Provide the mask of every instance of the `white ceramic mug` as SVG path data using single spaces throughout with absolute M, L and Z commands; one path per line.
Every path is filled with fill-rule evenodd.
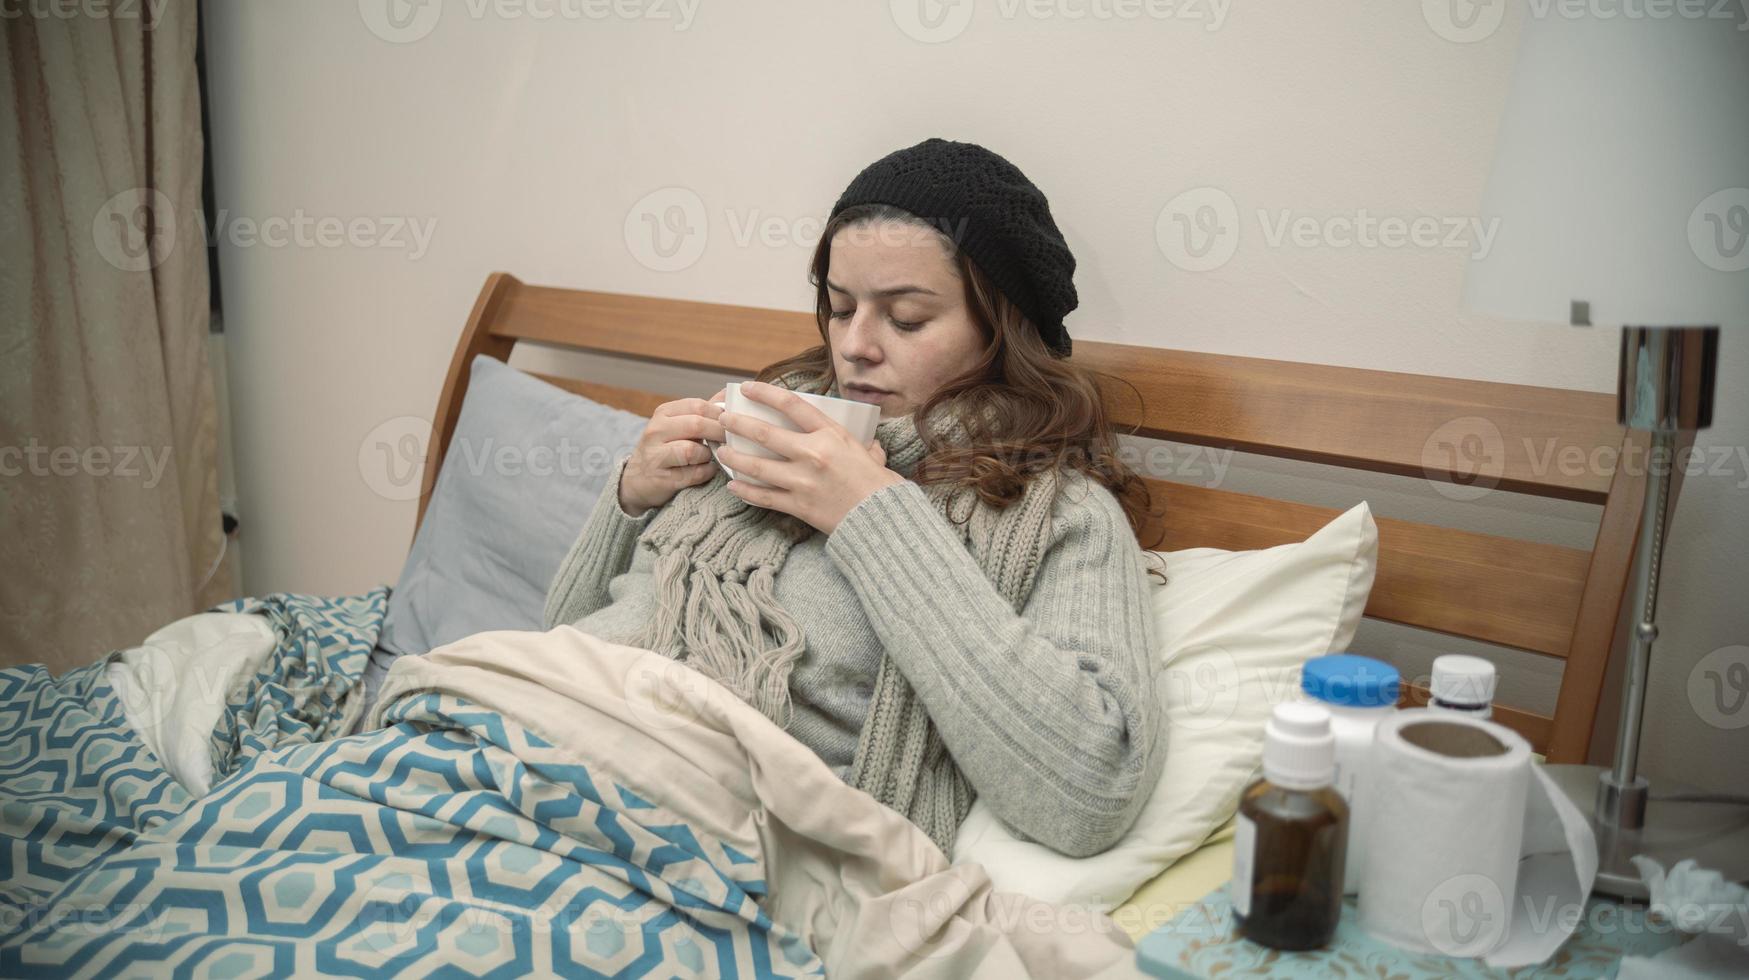
M 797 391 L 799 396 L 817 408 L 825 415 L 844 427 L 862 444 L 866 445 L 874 439 L 880 419 L 880 406 L 876 404 Z M 740 382 L 726 385 L 725 401 L 715 403 L 736 414 L 760 419 L 780 428 L 795 431 L 801 431 L 786 415 L 776 409 L 745 397 L 741 392 Z M 784 457 L 737 433 L 728 433 L 728 444 L 740 452 L 781 461 Z M 718 464 L 730 478 L 756 486 L 769 487 L 769 483 L 747 476 L 739 476 L 716 456 L 719 445 L 709 440 L 703 440 Z

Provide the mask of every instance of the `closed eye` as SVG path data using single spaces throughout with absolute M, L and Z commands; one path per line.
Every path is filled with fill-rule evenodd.
M 910 321 L 905 321 L 889 315 L 888 320 L 896 328 L 902 331 L 911 332 L 921 328 L 928 320 Z M 848 320 L 854 313 L 854 309 L 847 310 L 831 310 L 828 315 L 830 320 Z

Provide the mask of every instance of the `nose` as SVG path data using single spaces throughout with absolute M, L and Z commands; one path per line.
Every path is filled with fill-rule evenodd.
M 864 363 L 880 363 L 881 355 L 877 333 L 879 325 L 874 311 L 865 305 L 851 316 L 838 339 L 838 353 L 847 360 Z

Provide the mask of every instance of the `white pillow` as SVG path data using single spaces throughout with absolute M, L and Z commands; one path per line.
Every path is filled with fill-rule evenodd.
M 1376 569 L 1377 529 L 1364 501 L 1341 515 L 1303 542 L 1243 553 L 1200 548 L 1164 553 L 1168 583 L 1154 581 L 1153 602 L 1164 669 L 1161 693 L 1170 730 L 1163 774 L 1133 828 L 1114 847 L 1081 860 L 1015 837 L 980 799 L 959 829 L 953 861 L 982 863 L 999 890 L 1018 891 L 1049 902 L 1086 904 L 1105 912 L 1126 901 L 1139 887 L 1198 846 L 1236 811 L 1239 796 L 1260 768 L 1264 726 L 1275 704 L 1298 696 L 1299 671 L 1307 659 L 1349 647 L 1368 599 Z

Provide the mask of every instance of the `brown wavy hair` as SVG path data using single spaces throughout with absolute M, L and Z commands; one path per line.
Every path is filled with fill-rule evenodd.
M 811 260 L 810 281 L 816 291 L 816 317 L 822 344 L 763 368 L 756 380 L 767 381 L 798 369 L 815 378 L 837 379 L 829 343 L 831 303 L 827 286 L 831 240 L 840 229 L 889 219 L 932 229 L 943 244 L 964 283 L 967 305 L 986 342 L 982 357 L 972 369 L 942 386 L 916 409 L 915 418 L 927 452 L 912 476 L 917 483 L 971 488 L 985 504 L 1002 508 L 1018 501 L 1032 476 L 1053 467 L 1079 471 L 1117 497 L 1138 541 L 1148 517 L 1155 515 L 1147 484 L 1117 456 L 1118 443 L 1096 379 L 1103 376 L 1137 391 L 1121 379 L 1093 371 L 1053 354 L 1025 315 L 993 285 L 971 259 L 956 249 L 951 239 L 911 213 L 889 205 L 873 204 L 847 208 L 827 222 Z M 943 407 L 964 411 L 970 439 L 964 446 L 940 445 L 924 420 Z M 994 425 L 983 422 L 985 407 L 994 407 Z

